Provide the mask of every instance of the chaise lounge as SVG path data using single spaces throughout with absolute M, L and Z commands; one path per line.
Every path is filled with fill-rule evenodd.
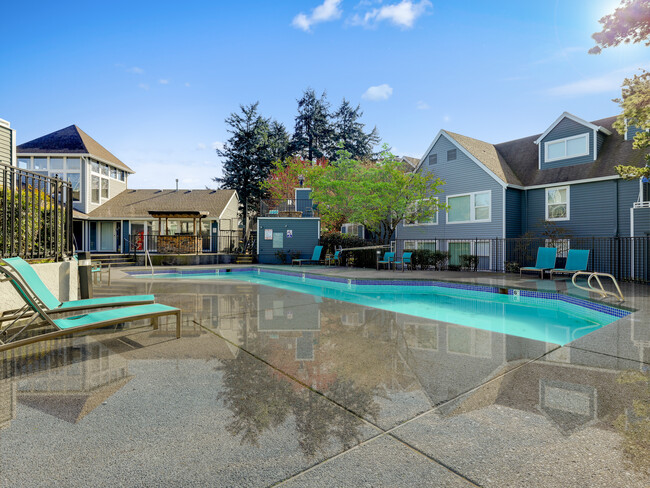
M 300 266 L 307 263 L 314 263 L 318 264 L 320 261 L 320 257 L 322 253 L 323 246 L 316 246 L 314 249 L 313 254 L 311 259 L 292 259 L 292 266 L 297 263 Z
M 544 272 L 549 271 L 555 267 L 556 258 L 557 254 L 557 248 L 551 248 L 540 247 L 538 250 L 536 264 L 534 267 L 526 267 L 520 268 L 520 278 L 523 271 L 532 271 L 539 272 L 541 279 L 544 279 Z

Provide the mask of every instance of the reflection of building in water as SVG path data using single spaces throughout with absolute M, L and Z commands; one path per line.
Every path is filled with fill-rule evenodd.
M 8 427 L 16 415 L 16 388 L 15 384 L 11 378 L 4 378 L 0 380 L 0 429 Z
M 4 382 L 17 384 L 17 396 L 19 402 L 70 422 L 77 422 L 125 385 L 133 377 L 128 374 L 128 362 L 121 356 L 113 353 L 106 347 L 89 336 L 65 338 L 41 343 L 30 352 L 25 350 L 31 346 L 14 350 L 17 354 L 5 356 L 2 369 Z

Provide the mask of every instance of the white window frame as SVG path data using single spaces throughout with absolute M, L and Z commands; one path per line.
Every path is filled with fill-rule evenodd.
M 358 238 L 358 229 L 360 226 L 363 230 L 362 234 L 365 235 L 365 227 L 363 224 L 353 223 L 343 223 L 341 227 L 341 233 L 345 233 L 346 235 L 350 235 L 350 231 L 349 233 L 348 228 L 349 227 L 357 226 L 357 233 L 353 235 L 356 235 Z M 342 232 L 345 228 L 346 232 Z
M 566 221 L 570 220 L 570 185 L 562 186 L 549 187 L 545 188 L 545 220 L 550 221 Z M 549 218 L 549 202 L 548 198 L 549 190 L 561 190 L 566 189 L 566 205 L 567 209 L 566 213 L 566 217 L 558 218 Z
M 99 202 L 92 201 L 92 194 L 91 197 L 91 204 L 101 204 L 111 199 L 110 194 L 111 180 L 120 181 L 110 177 L 110 171 L 111 165 L 106 164 L 94 159 L 90 158 L 88 160 L 88 172 L 90 176 L 89 181 L 92 193 L 92 176 L 96 176 L 100 178 L 100 189 Z M 102 197 L 102 180 L 106 180 L 107 183 L 108 197 Z M 98 171 L 92 171 L 92 163 L 94 162 L 98 164 Z M 108 174 L 104 174 L 102 171 L 102 166 L 106 166 L 108 169 Z
M 431 221 L 421 222 L 416 220 L 414 223 L 406 223 L 406 219 L 404 219 L 404 224 L 403 222 L 404 227 L 428 226 L 438 225 L 438 216 L 439 210 L 436 210 L 432 217 L 436 220 L 435 221 Z M 431 200 L 430 198 L 426 198 L 421 201 L 427 201 Z M 412 204 L 416 206 L 417 206 L 418 202 L 417 201 Z M 436 201 L 438 200 L 434 198 L 435 202 Z
M 459 197 L 470 196 L 470 220 L 462 221 L 457 221 L 453 222 L 449 220 L 449 215 L 447 212 L 447 224 L 453 225 L 454 224 L 481 223 L 490 223 L 492 214 L 492 190 L 486 190 L 488 191 L 483 191 L 468 193 L 449 195 L 446 198 L 446 202 L 449 207 L 449 199 Z M 475 196 L 482 194 L 488 194 L 490 201 L 488 209 L 489 211 L 489 215 L 488 219 L 483 219 L 479 220 L 475 219 Z
M 425 249 L 424 247 L 420 248 L 420 244 L 428 244 L 432 243 L 436 246 L 436 251 L 440 251 L 439 243 L 437 239 L 406 239 L 404 241 L 403 250 L 412 250 L 410 249 L 416 250 Z M 406 244 L 410 243 L 413 245 L 409 246 Z
M 544 148 L 545 162 L 550 162 L 557 161 L 585 156 L 589 154 L 589 133 L 585 133 L 579 135 L 555 140 L 544 142 Z M 579 139 L 584 137 L 585 141 L 585 151 L 586 152 L 569 156 L 567 154 L 567 142 L 571 140 Z M 558 144 L 560 143 L 564 143 L 564 156 L 553 158 L 548 158 L 548 147 L 554 144 Z

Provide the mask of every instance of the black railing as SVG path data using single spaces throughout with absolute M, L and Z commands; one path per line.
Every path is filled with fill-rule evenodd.
M 0 163 L 0 210 L 2 214 L 2 223 L 0 229 L 0 257 L 19 256 L 25 258 L 61 259 L 72 254 L 73 250 L 72 217 L 73 207 L 72 188 L 69 182 Z
M 128 236 L 128 245 L 129 253 L 137 254 L 146 252 L 162 254 L 187 254 L 210 253 L 227 253 L 231 254 L 243 252 L 242 246 L 241 230 L 221 231 L 216 233 L 199 235 L 185 234 L 169 235 L 147 234 L 139 233 Z
M 315 205 L 311 199 L 303 198 L 297 199 L 272 199 L 262 200 L 260 203 L 260 217 L 316 217 L 317 215 Z
M 558 249 L 556 267 L 564 267 L 569 249 L 579 249 L 590 250 L 587 270 L 609 273 L 621 281 L 633 281 L 650 283 L 650 236 L 643 237 L 576 237 L 555 239 L 547 237 L 534 238 L 450 239 L 402 239 L 394 241 L 393 247 L 399 258 L 406 251 L 430 251 L 418 253 L 422 262 L 415 265 L 422 268 L 451 269 L 474 269 L 479 271 L 508 272 L 518 272 L 520 267 L 535 266 L 538 247 L 554 247 Z M 474 256 L 470 260 L 462 256 Z

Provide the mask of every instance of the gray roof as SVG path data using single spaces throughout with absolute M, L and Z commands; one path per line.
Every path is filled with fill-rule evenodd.
M 590 122 L 595 125 L 611 131 L 612 135 L 607 135 L 599 152 L 597 160 L 591 163 L 586 163 L 551 169 L 539 169 L 538 157 L 538 145 L 534 143 L 542 133 L 511 141 L 497 144 L 492 144 L 448 131 L 442 131 L 455 141 L 493 172 L 496 176 L 507 184 L 519 186 L 532 186 L 611 176 L 616 176 L 615 166 L 621 164 L 643 166 L 645 162 L 643 155 L 648 151 L 633 150 L 631 141 L 626 141 L 613 127 L 616 116 Z
M 65 128 L 16 146 L 17 155 L 24 154 L 86 154 L 103 160 L 117 167 L 130 173 L 134 173 L 134 171 L 121 161 L 109 151 L 78 127 L 75 124 Z
M 236 194 L 236 190 L 177 190 L 127 189 L 120 193 L 87 214 L 89 219 L 98 218 L 139 218 L 152 219 L 148 211 L 209 211 L 209 218 L 218 218 L 228 204 L 231 198 Z

